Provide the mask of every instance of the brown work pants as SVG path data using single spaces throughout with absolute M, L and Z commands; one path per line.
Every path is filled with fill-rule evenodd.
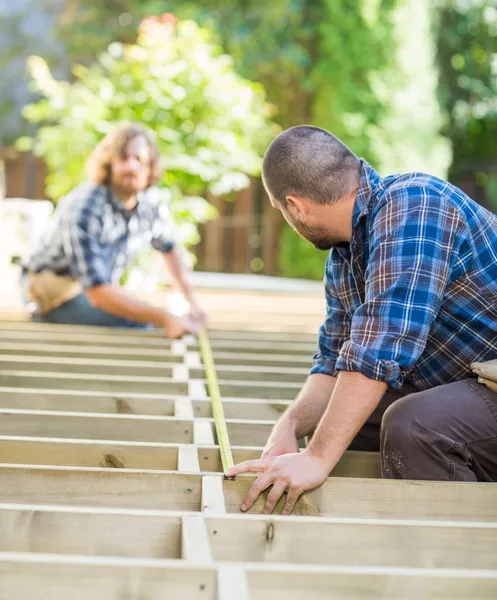
M 497 482 L 497 393 L 478 383 L 476 379 L 466 379 L 423 391 L 416 391 L 414 387 L 408 384 L 400 391 L 392 390 L 387 391 L 378 407 L 351 444 L 350 450 L 380 450 L 382 474 L 384 478 L 396 479 Z

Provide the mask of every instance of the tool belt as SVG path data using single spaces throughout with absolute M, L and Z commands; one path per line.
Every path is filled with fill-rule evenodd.
M 38 305 L 40 314 L 43 315 L 54 310 L 66 302 L 74 298 L 83 292 L 83 288 L 80 282 L 75 279 L 70 275 L 66 276 L 59 275 L 49 270 L 43 270 L 35 274 L 29 271 L 26 273 L 27 283 L 27 290 L 30 301 Z

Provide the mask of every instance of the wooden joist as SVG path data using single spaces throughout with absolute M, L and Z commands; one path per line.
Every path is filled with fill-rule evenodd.
M 170 342 L 161 333 L 53 325 L 0 323 L 0 597 L 25 599 L 34 595 L 63 600 L 179 597 L 206 600 L 322 600 L 335 597 L 357 600 L 374 599 L 490 600 L 497 596 L 497 488 L 492 484 L 393 481 L 381 479 L 378 453 L 347 452 L 323 486 L 302 496 L 290 517 L 279 516 L 284 501 L 280 501 L 273 515 L 260 515 L 267 489 L 248 515 L 238 509 L 255 477 L 243 474 L 234 481 L 224 480 L 199 349 L 193 338 Z M 274 423 L 293 400 L 306 377 L 315 348 L 315 337 L 301 334 L 216 331 L 211 338 L 235 462 L 259 457 Z

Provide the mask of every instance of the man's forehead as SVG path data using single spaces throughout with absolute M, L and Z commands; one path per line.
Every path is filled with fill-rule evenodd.
M 147 141 L 143 136 L 139 136 L 134 138 L 127 143 L 124 149 L 124 153 L 127 155 L 134 154 L 138 154 L 142 155 L 146 153 L 150 153 L 150 149 L 149 145 Z

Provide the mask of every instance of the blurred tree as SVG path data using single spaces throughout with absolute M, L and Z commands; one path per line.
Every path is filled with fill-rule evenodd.
M 156 14 L 166 9 L 183 18 L 192 18 L 213 30 L 223 47 L 233 57 L 238 73 L 251 80 L 261 82 L 266 88 L 269 101 L 279 109 L 274 119 L 283 127 L 307 122 L 329 129 L 342 138 L 358 154 L 385 171 L 428 167 L 432 172 L 444 176 L 450 156 L 448 146 L 440 137 L 441 118 L 435 92 L 436 80 L 429 0 L 361 0 L 354 2 L 339 0 L 275 0 L 266 6 L 257 0 L 143 0 L 139 4 L 130 0 L 96 1 L 91 8 L 82 0 L 64 0 L 59 31 L 75 57 L 87 52 L 86 40 L 103 41 L 101 36 L 112 36 L 122 39 L 133 35 L 133 27 L 139 14 Z M 325 257 L 284 226 L 285 230 L 281 237 L 280 268 L 282 274 L 290 276 L 320 276 Z M 72 25 L 78 23 L 75 35 Z
M 450 180 L 460 186 L 479 202 L 497 211 L 497 0 L 439 0 L 438 5 L 438 18 L 437 39 L 440 74 L 439 92 L 441 103 L 448 115 L 447 123 L 444 132 L 452 142 L 454 155 L 450 173 Z
M 34 90 L 43 98 L 25 108 L 24 115 L 29 121 L 40 125 L 36 138 L 21 138 L 17 144 L 20 149 L 32 149 L 44 157 L 49 168 L 48 194 L 56 200 L 83 179 L 86 158 L 99 140 L 116 121 L 129 120 L 141 122 L 154 132 L 167 168 L 161 182 L 175 215 L 181 217 L 182 241 L 196 244 L 198 237 L 195 225 L 213 215 L 213 209 L 200 195 L 207 191 L 219 196 L 244 188 L 248 183 L 248 175 L 258 173 L 262 151 L 274 133 L 270 120 L 262 86 L 248 82 L 235 73 L 231 59 L 212 41 L 209 33 L 191 21 L 179 21 L 168 13 L 160 18 L 149 18 L 143 21 L 136 44 L 112 43 L 97 62 L 88 67 L 77 65 L 73 68 L 74 82 L 55 81 L 45 61 L 39 57 L 31 57 L 29 64 Z

